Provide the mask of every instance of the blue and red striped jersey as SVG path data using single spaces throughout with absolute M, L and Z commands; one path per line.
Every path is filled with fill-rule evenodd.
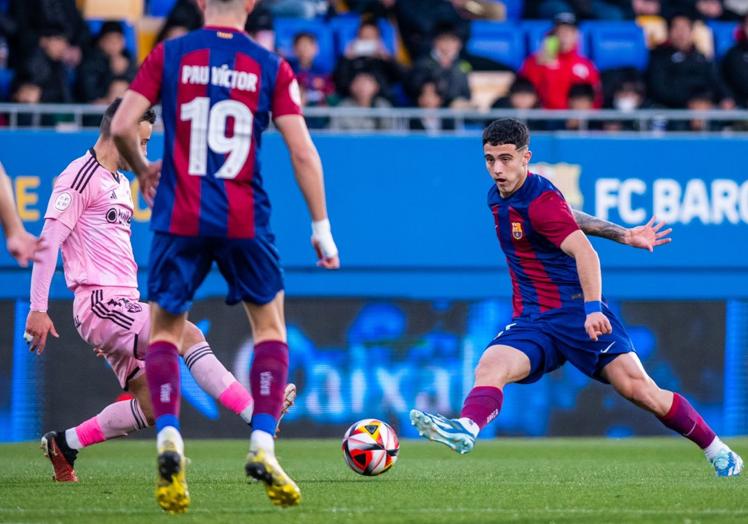
M 537 314 L 569 305 L 575 300 L 578 305 L 584 301 L 574 259 L 563 252 L 559 247 L 568 235 L 579 229 L 569 206 L 560 191 L 546 178 L 530 173 L 521 187 L 507 198 L 503 198 L 494 184 L 488 192 L 488 205 L 493 214 L 497 236 L 506 258 L 513 286 L 513 316 Z
M 154 204 L 151 226 L 152 230 L 184 236 L 206 236 L 236 238 L 250 238 L 269 233 L 270 202 L 263 186 L 259 158 L 262 132 L 267 128 L 271 117 L 301 114 L 299 89 L 291 68 L 283 59 L 252 41 L 246 33 L 223 27 L 205 27 L 177 39 L 161 42 L 148 56 L 130 87 L 154 104 L 161 100 L 164 126 L 164 151 L 161 178 Z

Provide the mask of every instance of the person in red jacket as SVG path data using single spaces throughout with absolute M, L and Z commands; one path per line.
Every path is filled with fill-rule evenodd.
M 575 84 L 591 84 L 596 92 L 595 107 L 602 107 L 601 83 L 599 72 L 592 62 L 578 53 L 579 32 L 576 23 L 576 17 L 571 13 L 560 13 L 554 17 L 554 28 L 548 35 L 539 51 L 526 59 L 519 74 L 532 82 L 538 92 L 543 108 L 550 109 L 568 109 L 568 90 Z

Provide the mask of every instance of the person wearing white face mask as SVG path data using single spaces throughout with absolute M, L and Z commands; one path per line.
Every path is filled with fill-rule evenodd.
M 639 81 L 635 80 L 624 80 L 615 88 L 611 104 L 613 108 L 623 113 L 629 113 L 642 108 L 645 101 L 643 84 Z M 604 122 L 603 129 L 607 131 L 633 131 L 641 129 L 639 120 L 615 120 L 613 121 Z

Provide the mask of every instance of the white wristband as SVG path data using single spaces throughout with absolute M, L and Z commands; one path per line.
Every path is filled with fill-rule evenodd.
M 320 251 L 322 258 L 331 258 L 337 255 L 338 251 L 331 233 L 331 226 L 328 218 L 322 220 L 312 222 L 312 242 Z

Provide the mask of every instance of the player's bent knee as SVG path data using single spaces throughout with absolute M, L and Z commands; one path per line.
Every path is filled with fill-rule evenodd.
M 200 343 L 205 341 L 205 337 L 201 330 L 196 325 L 191 322 L 187 322 L 184 332 L 183 339 L 180 349 L 180 354 L 184 354 L 189 349 Z
M 499 345 L 489 347 L 482 356 L 475 370 L 475 385 L 489 385 L 501 388 L 508 383 L 515 382 L 528 376 L 530 372 L 530 363 L 528 357 L 521 352 L 508 346 L 500 346 Z

